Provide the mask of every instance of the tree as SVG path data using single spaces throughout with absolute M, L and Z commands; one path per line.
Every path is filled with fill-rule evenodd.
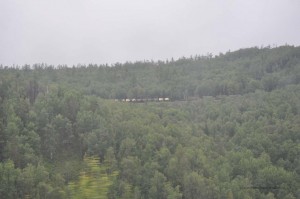
M 165 186 L 166 178 L 163 174 L 157 171 L 156 171 L 153 178 L 151 180 L 151 186 L 149 194 L 149 198 L 151 199 L 162 198 L 160 199 L 165 199 L 167 198 L 167 194 Z
M 199 173 L 194 172 L 188 173 L 190 174 L 185 175 L 184 180 L 183 194 L 184 198 L 197 199 L 207 198 L 207 199 L 211 198 L 215 198 L 217 195 L 217 190 L 214 185 L 213 182 L 208 179 L 207 179 L 204 177 L 197 174 Z
M 53 129 L 56 135 L 57 135 L 57 139 L 58 143 L 57 148 L 63 150 L 61 151 L 66 151 L 70 150 L 75 138 L 73 133 L 71 121 L 66 118 L 59 114 L 60 115 L 55 116 L 55 117 L 52 122 Z
M 35 166 L 31 164 L 28 164 L 22 171 L 17 181 L 18 183 L 18 191 L 21 196 L 21 198 L 27 198 L 25 197 L 34 198 L 45 198 L 47 195 L 52 189 L 52 188 L 48 183 L 50 179 L 49 178 L 49 174 L 44 166 L 40 165 Z
M 36 79 L 36 76 L 34 79 L 29 81 L 29 84 L 27 88 L 27 95 L 31 104 L 33 104 L 34 103 L 37 96 L 39 92 L 39 87 L 38 83 Z
M 64 107 L 64 115 L 73 123 L 75 123 L 77 114 L 80 108 L 80 100 L 82 97 L 79 92 L 72 90 L 71 91 L 67 91 L 64 96 L 64 101 L 63 99 Z
M 140 161 L 137 157 L 129 156 L 125 158 L 124 157 L 121 161 L 120 170 L 120 177 L 124 180 L 130 183 L 131 184 L 136 184 L 138 178 L 140 174 L 140 169 L 141 165 Z
M 199 199 L 204 198 L 204 196 L 202 192 L 203 191 L 205 187 L 204 188 L 204 183 L 203 178 L 196 173 L 194 172 L 191 173 L 185 176 L 184 181 L 184 189 L 183 193 L 185 198 L 194 199 Z
M 16 182 L 20 174 L 20 170 L 14 168 L 14 163 L 10 160 L 7 161 L 2 163 L 0 163 L 0 194 L 1 198 L 13 199 L 18 197 L 17 190 Z
M 124 138 L 126 139 L 122 140 L 119 151 L 119 156 L 121 160 L 122 158 L 135 155 L 134 151 L 135 153 L 136 144 L 135 140 L 134 140 L 130 138 Z
M 180 193 L 179 186 L 176 186 L 174 189 L 171 184 L 171 183 L 167 181 L 167 179 L 163 174 L 158 171 L 155 171 L 153 178 L 151 178 L 150 183 L 151 181 L 149 193 L 149 198 L 152 199 L 158 198 L 165 199 L 180 199 L 182 198 L 182 194 Z
M 77 182 L 71 182 L 68 184 L 69 194 L 70 197 L 75 199 L 77 198 L 84 199 L 95 198 L 102 199 L 106 199 L 108 196 L 108 192 L 110 187 L 113 183 L 114 178 L 119 174 L 116 172 L 114 172 L 110 174 L 106 173 L 106 171 L 110 165 L 100 164 L 99 158 L 91 157 L 85 157 L 84 161 L 87 165 L 86 169 L 80 173 L 80 174 L 79 178 Z

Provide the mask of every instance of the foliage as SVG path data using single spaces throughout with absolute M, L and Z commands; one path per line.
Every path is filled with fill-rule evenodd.
M 85 170 L 80 173 L 79 178 L 77 182 L 71 182 L 68 184 L 69 196 L 70 198 L 74 198 L 74 199 L 78 198 L 83 199 L 95 198 L 100 199 L 107 198 L 107 193 L 108 195 L 109 188 L 112 184 L 114 178 L 117 174 L 116 170 L 115 172 L 107 173 L 107 168 L 108 170 L 109 165 L 103 165 L 99 164 L 99 160 L 98 158 L 88 157 L 90 158 L 86 157 L 85 156 L 84 161 L 87 165 L 85 169 Z
M 250 48 L 215 56 L 196 56 L 177 60 L 153 62 L 149 61 L 132 63 L 116 64 L 112 66 L 84 65 L 70 68 L 63 66 L 56 67 L 40 64 L 0 68 L 0 198 L 99 198 L 122 199 L 128 198 L 143 199 L 159 198 L 166 199 L 197 198 L 300 198 L 300 188 L 300 47 L 283 46 L 276 48 Z M 167 97 L 172 101 L 164 102 L 127 103 L 113 99 L 137 98 L 137 99 Z

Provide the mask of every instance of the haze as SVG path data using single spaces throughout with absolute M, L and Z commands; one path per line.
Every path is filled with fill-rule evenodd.
M 179 0 L 83 0 L 0 0 L 0 64 L 7 65 L 19 65 L 39 63 L 76 65 L 93 63 L 100 64 L 142 60 L 162 60 L 200 54 L 225 52 L 247 47 L 272 45 L 271 46 L 288 44 L 298 46 L 300 42 L 300 1 L 295 0 Z

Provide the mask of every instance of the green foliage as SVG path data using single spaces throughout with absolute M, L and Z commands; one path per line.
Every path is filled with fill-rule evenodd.
M 202 176 L 201 176 L 195 172 L 191 172 L 190 174 L 185 175 L 184 180 L 184 196 L 187 198 L 196 199 L 196 198 L 200 199 L 205 198 L 214 198 L 215 195 L 217 195 L 216 192 L 215 188 L 211 181 Z
M 112 184 L 114 179 L 117 174 L 117 172 L 115 171 L 108 174 L 106 171 L 109 167 L 111 165 L 101 165 L 99 161 L 99 159 L 91 157 L 85 157 L 84 161 L 87 164 L 85 170 L 80 173 L 78 181 L 74 182 L 70 182 L 68 185 L 69 195 L 70 198 L 74 198 L 74 199 L 78 198 L 82 199 L 87 198 L 85 199 L 92 198 L 96 198 L 100 199 L 107 198 L 107 193 L 108 195 L 109 188 Z
M 19 169 L 15 169 L 14 166 L 13 162 L 9 160 L 9 161 L 1 163 L 0 164 L 0 194 L 2 198 L 12 199 L 17 197 L 17 195 L 16 182 L 20 173 L 20 171 Z
M 193 198 L 299 198 L 300 176 L 300 69 L 300 47 L 283 46 L 276 48 L 253 48 L 243 49 L 213 57 L 209 55 L 166 61 L 116 64 L 110 67 L 93 65 L 75 67 L 39 65 L 0 69 L 0 198 L 100 198 L 119 199 L 124 198 L 146 199 L 155 198 L 170 199 Z M 113 100 L 129 98 L 148 99 L 168 96 L 172 101 L 166 102 L 128 103 Z

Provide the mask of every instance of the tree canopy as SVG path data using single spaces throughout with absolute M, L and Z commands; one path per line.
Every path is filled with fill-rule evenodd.
M 111 66 L 90 64 L 71 67 L 40 64 L 9 67 L 0 65 L 0 198 L 74 198 L 145 199 L 160 198 L 164 199 L 213 198 L 300 198 L 300 47 L 282 46 L 277 48 L 249 48 L 214 56 L 193 56 L 176 60 L 155 62 L 151 61 L 117 64 Z M 145 101 L 141 103 L 126 103 L 121 99 L 152 99 L 169 97 L 170 101 Z

